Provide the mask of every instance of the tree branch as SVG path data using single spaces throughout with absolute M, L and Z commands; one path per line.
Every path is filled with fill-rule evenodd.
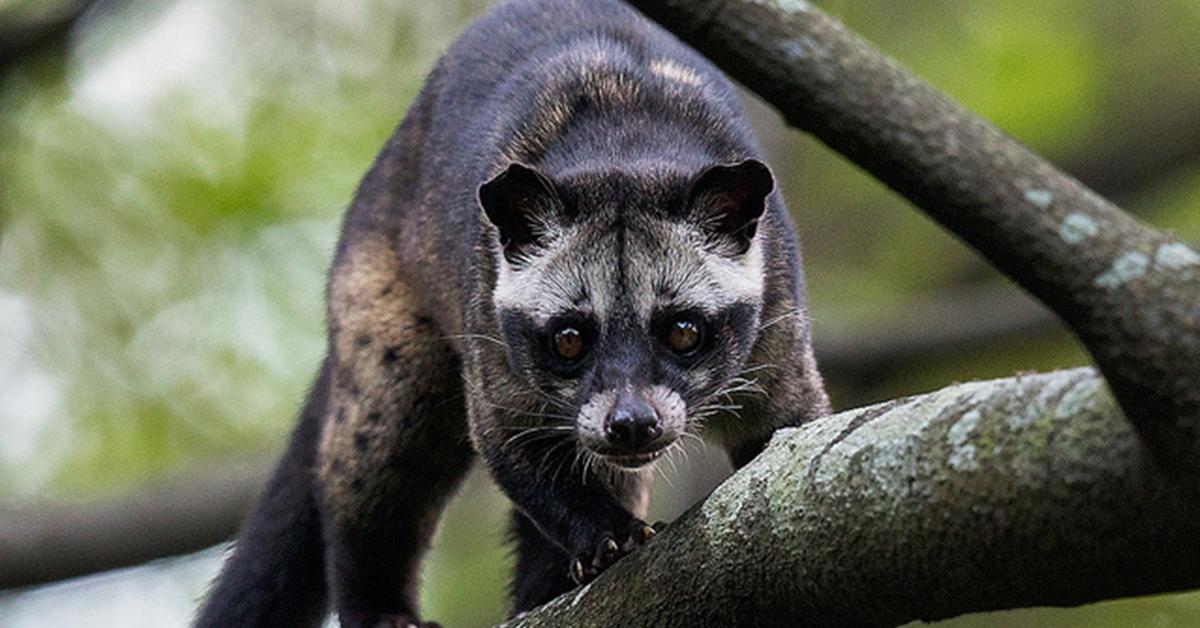
M 1200 255 L 1174 237 L 1147 227 L 915 77 L 805 0 L 630 0 L 632 4 L 714 60 L 724 70 L 776 107 L 790 124 L 811 133 L 877 177 L 980 252 L 991 263 L 1048 306 L 1069 325 L 1095 359 L 1129 418 L 1160 456 L 1160 461 L 1193 475 L 1200 464 L 1200 270 Z
M 1063 606 L 1116 597 L 1200 587 L 1200 505 L 1156 464 L 1122 415 L 1094 369 L 1076 370 L 953 386 L 937 392 L 847 412 L 777 434 L 765 452 L 643 548 L 624 559 L 583 590 L 575 590 L 513 622 L 511 626 L 718 625 L 895 625 L 913 620 L 933 620 L 969 612 L 1041 605 Z
M 226 461 L 113 499 L 76 504 L 45 504 L 0 509 L 0 589 L 30 586 L 143 563 L 149 560 L 197 551 L 228 540 L 237 530 L 245 513 L 265 482 L 267 468 L 262 461 Z

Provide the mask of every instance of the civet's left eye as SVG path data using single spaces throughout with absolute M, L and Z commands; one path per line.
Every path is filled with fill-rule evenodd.
M 665 344 L 674 352 L 681 355 L 687 355 L 696 351 L 700 346 L 703 339 L 703 329 L 701 324 L 688 318 L 680 318 L 671 322 L 667 328 L 664 340 Z
M 559 358 L 568 361 L 575 361 L 581 358 L 585 350 L 585 342 L 583 334 L 579 329 L 569 326 L 564 326 L 554 333 L 553 340 L 553 344 L 555 352 Z

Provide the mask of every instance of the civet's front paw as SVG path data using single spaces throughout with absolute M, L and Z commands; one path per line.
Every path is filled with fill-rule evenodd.
M 620 534 L 604 533 L 595 545 L 577 553 L 571 567 L 571 576 L 577 584 L 586 584 L 592 580 L 622 557 L 647 542 L 655 536 L 656 530 L 644 522 L 635 520 L 629 529 Z

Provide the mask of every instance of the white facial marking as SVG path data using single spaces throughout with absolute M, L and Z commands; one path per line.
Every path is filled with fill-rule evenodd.
M 515 267 L 499 251 L 496 256 L 498 271 L 496 286 L 493 291 L 493 301 L 497 309 L 514 309 L 532 317 L 537 324 L 543 324 L 554 315 L 579 310 L 581 305 L 575 301 L 581 294 L 586 300 L 586 306 L 598 320 L 602 320 L 609 309 L 615 287 L 616 259 L 615 247 L 607 245 L 602 240 L 588 239 L 577 228 L 559 231 L 538 255 Z
M 637 390 L 636 394 L 650 404 L 657 414 L 664 433 L 679 436 L 687 427 L 687 410 L 686 403 L 680 395 L 673 390 L 663 385 L 654 385 L 647 388 Z M 596 442 L 605 440 L 605 423 L 617 402 L 619 393 L 631 391 L 627 389 L 611 389 L 595 394 L 580 408 L 576 423 L 576 428 L 583 442 Z
M 706 255 L 705 266 L 714 279 L 714 283 L 727 295 L 723 300 L 718 294 L 712 296 L 729 304 L 737 301 L 758 300 L 761 296 L 763 288 L 763 253 L 761 243 L 756 239 L 751 241 L 750 247 L 746 253 L 736 258 L 731 258 L 720 255 Z
M 656 233 L 655 242 L 630 251 L 627 289 L 632 295 L 637 316 L 643 321 L 648 321 L 656 307 L 667 304 L 679 306 L 697 307 L 711 315 L 737 302 L 756 302 L 760 300 L 763 288 L 763 249 L 758 239 L 754 239 L 746 253 L 733 258 L 711 250 L 694 227 L 673 223 Z M 676 296 L 667 303 L 661 302 L 657 287 L 666 287 Z M 643 259 L 635 258 L 639 253 Z
M 605 439 L 604 430 L 605 421 L 617 401 L 617 390 L 609 390 L 593 395 L 585 405 L 580 408 L 576 424 L 576 428 L 582 440 L 587 441 L 600 441 Z
M 653 385 L 647 392 L 647 400 L 656 411 L 659 416 L 664 432 L 680 434 L 686 427 L 687 415 L 686 403 L 678 393 L 664 385 Z
M 498 272 L 497 282 L 493 294 L 493 299 L 497 309 L 514 309 L 530 315 L 539 323 L 543 323 L 556 312 L 569 308 L 572 304 L 564 292 L 547 290 L 540 278 L 545 277 L 553 266 L 558 256 L 557 252 L 550 252 L 544 255 L 534 258 L 527 264 L 515 269 L 502 254 L 497 254 Z
M 698 74 L 691 69 L 678 64 L 672 60 L 666 59 L 659 59 L 650 63 L 649 70 L 653 74 L 669 80 L 695 86 L 701 86 L 702 80 Z

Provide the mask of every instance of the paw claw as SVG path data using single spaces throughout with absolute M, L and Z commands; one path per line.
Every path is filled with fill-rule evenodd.
M 571 578 L 578 584 L 584 584 L 588 579 L 588 574 L 587 574 L 582 560 L 578 558 L 572 562 L 571 569 Z
M 584 549 L 576 554 L 576 559 L 571 563 L 570 575 L 575 582 L 581 585 L 591 581 L 619 559 L 650 540 L 656 533 L 653 527 L 637 520 L 620 536 L 606 534 L 590 549 Z

